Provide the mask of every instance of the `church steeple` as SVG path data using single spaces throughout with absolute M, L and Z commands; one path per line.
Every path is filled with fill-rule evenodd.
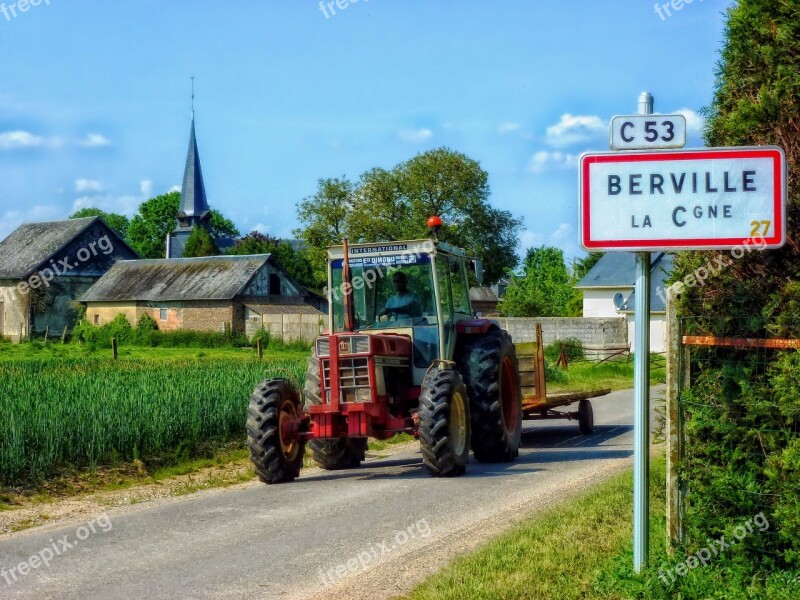
M 181 200 L 178 218 L 181 227 L 188 228 L 207 222 L 210 217 L 209 208 L 205 190 L 196 138 L 194 112 L 193 110 L 190 134 L 189 146 L 186 161 L 181 196 Z

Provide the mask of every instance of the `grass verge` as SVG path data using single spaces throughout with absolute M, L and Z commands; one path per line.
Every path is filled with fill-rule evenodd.
M 632 475 L 629 471 L 600 485 L 573 501 L 534 518 L 491 542 L 481 550 L 458 559 L 443 571 L 431 577 L 406 596 L 406 600 L 460 600 L 585 599 L 687 599 L 784 600 L 800 598 L 800 574 L 785 572 L 753 575 L 745 565 L 734 565 L 721 556 L 704 568 L 697 568 L 668 585 L 662 582 L 659 569 L 667 570 L 687 559 L 684 555 L 667 556 L 664 546 L 665 534 L 665 460 L 660 458 L 652 460 L 651 477 L 650 568 L 637 576 L 632 570 Z

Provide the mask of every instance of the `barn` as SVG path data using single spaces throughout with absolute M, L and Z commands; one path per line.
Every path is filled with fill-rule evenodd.
M 61 335 L 64 329 L 73 327 L 79 315 L 79 305 L 76 301 L 119 260 L 132 260 L 139 257 L 99 216 L 61 221 L 23 224 L 0 243 L 0 335 L 16 341 L 36 335 Z
M 122 313 L 134 327 L 144 313 L 153 317 L 162 331 L 179 330 L 253 332 L 258 328 L 276 329 L 271 324 L 277 319 L 281 324 L 281 337 L 285 339 L 304 339 L 309 341 L 318 335 L 326 307 L 320 304 L 320 298 L 295 282 L 270 254 L 259 255 L 120 261 L 80 299 L 86 304 L 86 318 L 91 324 L 103 326 Z

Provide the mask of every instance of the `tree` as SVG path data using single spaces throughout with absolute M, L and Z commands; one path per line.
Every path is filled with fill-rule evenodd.
M 218 256 L 220 252 L 208 230 L 201 226 L 195 226 L 186 243 L 182 256 L 184 258 Z
M 171 192 L 148 200 L 141 204 L 137 213 L 131 221 L 128 231 L 128 242 L 143 258 L 163 258 L 166 254 L 166 239 L 168 234 L 176 228 L 176 217 L 180 204 L 180 192 Z
M 345 236 L 352 242 L 389 241 L 427 237 L 427 218 L 437 214 L 446 223 L 441 232 L 441 240 L 465 248 L 470 254 L 483 260 L 487 282 L 496 281 L 519 262 L 515 252 L 521 221 L 508 212 L 496 209 L 489 202 L 488 176 L 479 163 L 462 154 L 446 148 L 440 148 L 416 156 L 389 171 L 377 168 L 363 173 L 357 185 L 344 178 L 319 180 L 317 194 L 303 200 L 298 206 L 298 217 L 303 227 L 296 232 L 308 244 L 315 270 L 324 272 L 325 247 L 340 243 Z
M 542 246 L 529 249 L 525 257 L 522 276 L 512 276 L 512 283 L 507 289 L 498 309 L 503 316 L 526 317 L 558 317 L 569 316 L 570 310 L 569 306 L 578 293 L 574 288 L 575 281 L 568 271 L 562 250 L 552 247 Z
M 128 229 L 128 243 L 145 258 L 163 258 L 166 254 L 166 236 L 176 228 L 176 217 L 180 208 L 181 194 L 178 190 L 148 200 L 141 204 L 137 213 L 133 218 Z M 233 222 L 226 218 L 218 210 L 210 209 L 209 233 L 213 238 L 228 237 L 236 237 L 240 235 Z
M 301 249 L 295 249 L 289 242 L 254 231 L 237 241 L 227 254 L 232 255 L 272 254 L 276 260 L 294 280 L 304 287 L 317 291 L 321 290 L 323 286 L 314 278 L 314 271 L 306 252 Z
M 298 205 L 298 220 L 305 226 L 295 232 L 309 247 L 308 256 L 314 270 L 315 280 L 322 282 L 327 281 L 326 266 L 326 248 L 332 245 L 340 244 L 346 233 L 348 211 L 352 210 L 354 187 L 353 183 L 343 176 L 342 178 L 319 179 L 317 191 L 313 196 L 303 199 Z
M 573 275 L 576 281 L 580 281 L 599 261 L 603 257 L 604 253 L 602 252 L 590 252 L 587 256 L 577 260 L 575 264 Z
M 96 208 L 88 207 L 79 210 L 70 216 L 69 219 L 75 219 L 98 216 L 123 239 L 126 239 L 130 222 L 126 216 L 114 213 L 108 213 Z

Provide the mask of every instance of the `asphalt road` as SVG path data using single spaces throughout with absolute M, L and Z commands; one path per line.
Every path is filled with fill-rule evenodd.
M 0 538 L 0 598 L 79 598 L 83 599 L 178 598 L 381 598 L 401 593 L 460 553 L 471 549 L 520 519 L 546 507 L 553 506 L 632 463 L 632 391 L 624 391 L 593 400 L 596 430 L 591 436 L 579 436 L 576 422 L 556 421 L 527 422 L 519 460 L 513 464 L 483 465 L 471 461 L 466 477 L 435 480 L 424 471 L 418 449 L 410 446 L 391 456 L 368 461 L 361 469 L 335 472 L 308 470 L 294 483 L 276 486 L 256 484 L 176 499 L 155 506 L 98 516 L 93 523 L 76 523 L 56 529 L 37 529 Z

